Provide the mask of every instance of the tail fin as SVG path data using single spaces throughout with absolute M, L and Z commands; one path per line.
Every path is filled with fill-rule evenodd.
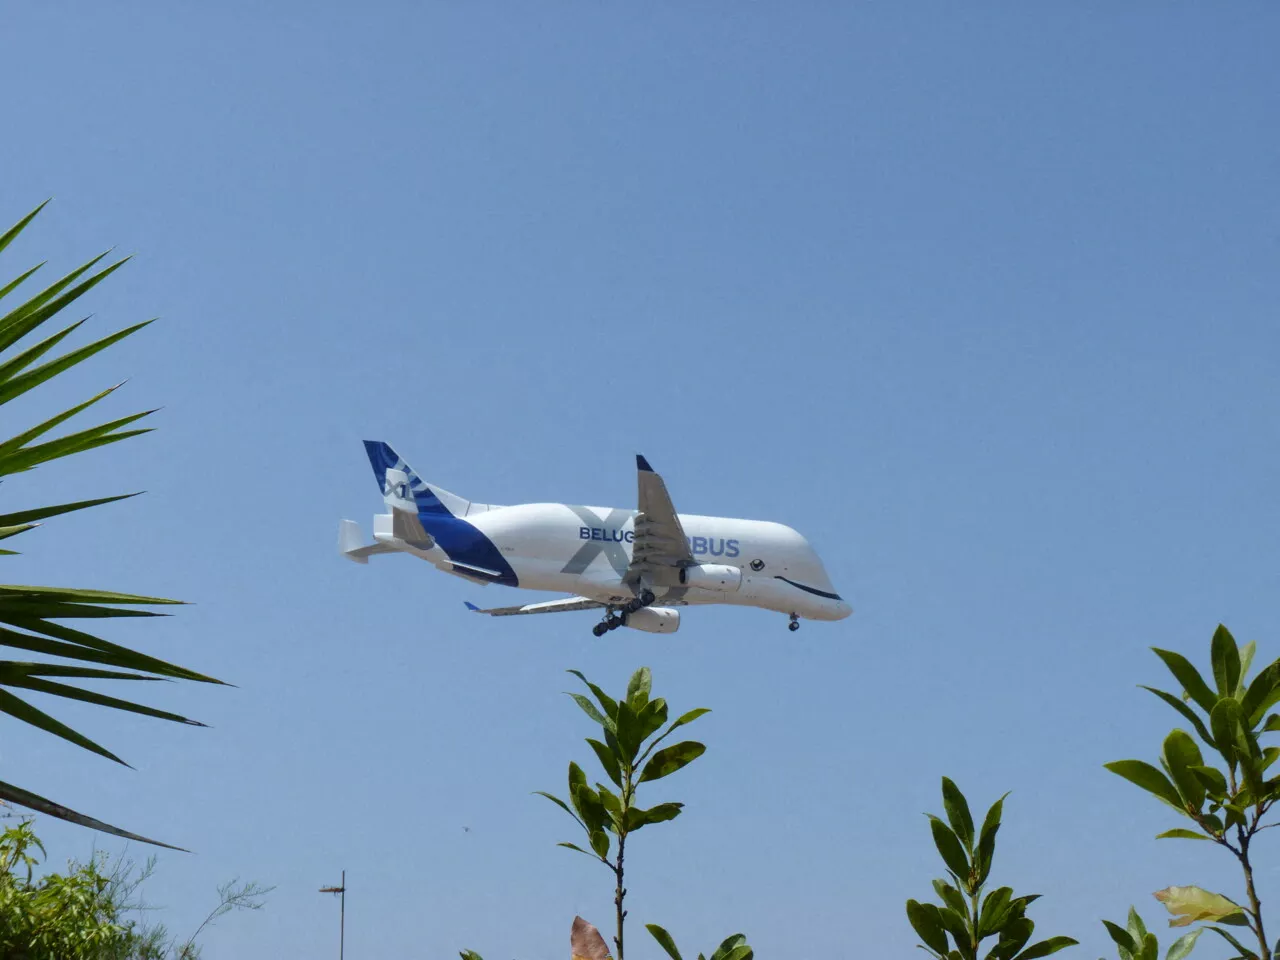
M 365 440 L 364 444 L 373 470 L 387 503 L 394 507 L 397 503 L 406 505 L 411 500 L 419 513 L 447 514 L 457 517 L 465 516 L 471 506 L 470 502 L 421 479 L 413 470 L 389 445 L 383 442 Z

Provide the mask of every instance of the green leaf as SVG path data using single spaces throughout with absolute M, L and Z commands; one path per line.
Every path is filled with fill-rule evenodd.
M 1172 829 L 1156 835 L 1156 839 L 1173 838 L 1195 840 L 1209 840 L 1211 838 L 1201 833 L 1186 829 Z
M 51 200 L 46 199 L 9 229 L 0 237 L 0 251 L 4 250 L 43 209 Z
M 1229 792 L 1228 784 L 1221 771 L 1213 767 L 1205 765 L 1196 765 L 1189 768 L 1201 781 L 1204 785 L 1209 796 L 1220 801 L 1226 798 Z
M 977 877 L 976 882 L 979 887 L 987 880 L 993 860 L 996 836 L 1000 826 L 1003 803 L 1009 794 L 1007 792 L 989 808 L 980 831 L 976 854 Z
M 0 382 L 7 380 L 34 362 L 84 324 L 88 318 L 86 317 L 76 322 L 22 351 L 10 359 L 0 364 Z
M 980 939 L 999 932 L 1009 918 L 1011 901 L 1013 896 L 1013 888 L 1001 887 L 987 895 L 982 904 L 979 916 L 978 933 Z
M 1164 960 L 1184 960 L 1192 951 L 1204 928 L 1200 928 L 1184 935 L 1171 945 Z
M 667 733 L 669 733 L 679 727 L 690 723 L 704 715 L 713 712 L 707 708 L 695 708 L 680 716 L 677 720 L 673 722 Z
M 1270 714 L 1267 718 L 1261 732 L 1273 732 L 1280 731 L 1280 714 Z
M 1210 715 L 1210 726 L 1219 750 L 1229 765 L 1239 761 L 1243 755 L 1248 755 L 1248 745 L 1243 742 L 1242 717 L 1241 703 L 1232 699 L 1222 699 L 1214 708 Z
M 1066 936 L 1058 936 L 1041 941 L 1029 947 L 1016 956 L 1015 960 L 1035 960 L 1053 954 L 1067 947 L 1077 945 L 1078 941 Z
M 586 742 L 591 746 L 606 774 L 614 784 L 620 788 L 622 787 L 622 777 L 617 757 L 608 746 L 588 737 Z
M 610 847 L 610 842 L 608 834 L 602 828 L 591 831 L 590 840 L 592 848 L 601 859 L 607 859 Z
M 1233 697 L 1241 675 L 1241 666 L 1239 650 L 1235 640 L 1228 630 L 1221 623 L 1215 631 L 1211 643 L 1211 661 L 1219 695 L 1223 697 Z
M 938 908 L 932 904 L 918 902 L 910 898 L 906 903 L 906 912 L 911 925 L 924 944 L 939 954 L 946 954 L 948 950 L 948 941 L 942 926 Z
M 1200 750 L 1190 735 L 1178 728 L 1169 733 L 1164 742 L 1162 757 L 1169 774 L 1185 806 L 1197 813 L 1203 805 L 1206 793 L 1205 786 L 1190 768 L 1202 766 L 1204 762 Z
M 586 784 L 575 784 L 571 791 L 571 801 L 580 814 L 590 834 L 603 830 L 609 818 L 603 803 L 598 795 Z
M 613 722 L 605 717 L 597 710 L 595 706 L 586 696 L 572 692 L 567 693 L 592 720 L 603 728 L 610 730 L 614 729 Z
M 1168 923 L 1172 927 L 1187 926 L 1194 922 L 1203 921 L 1223 921 L 1230 916 L 1243 914 L 1242 908 L 1222 895 L 1210 892 L 1195 886 L 1172 886 L 1153 894 L 1175 918 Z
M 1190 697 L 1207 713 L 1211 711 L 1219 698 L 1210 689 L 1193 665 L 1184 657 L 1177 653 L 1157 648 L 1151 648 L 1159 656 Z
M 43 261 L 26 271 L 13 280 L 0 287 L 0 299 L 2 299 L 15 290 L 35 273 L 46 265 L 48 261 Z
M 667 720 L 668 708 L 666 701 L 662 698 L 656 698 L 647 702 L 639 709 L 637 717 L 640 739 L 642 743 L 655 733 Z
M 705 752 L 705 745 L 695 741 L 683 741 L 658 751 L 653 755 L 645 765 L 638 782 L 642 783 L 663 778 L 679 770 L 700 756 Z
M 1241 715 L 1248 719 L 1251 727 L 1257 724 L 1269 708 L 1280 700 L 1280 658 L 1262 670 L 1249 685 L 1241 702 Z
M 648 702 L 650 694 L 652 681 L 650 668 L 641 666 L 632 676 L 629 681 L 626 696 L 629 703 L 637 710 L 641 708 Z
M 470 949 L 465 949 L 459 952 L 460 960 L 483 960 L 482 956 Z
M 571 669 L 567 671 L 575 676 L 583 682 L 590 690 L 597 700 L 607 716 L 611 718 L 616 715 L 617 703 L 606 695 L 602 689 L 587 679 L 580 671 Z
M 1244 647 L 1240 648 L 1240 673 L 1236 689 L 1232 695 L 1237 699 L 1242 699 L 1247 688 L 1247 676 L 1256 652 L 1256 642 L 1250 641 Z
M 1160 770 L 1142 761 L 1136 760 L 1122 760 L 1104 764 L 1105 768 L 1139 786 L 1151 793 L 1164 802 L 1185 815 L 1181 798 L 1174 786 Z
M 660 803 L 649 809 L 630 808 L 626 814 L 625 825 L 628 832 L 633 832 L 647 825 L 671 820 L 675 818 L 681 813 L 683 804 L 676 802 Z
M 934 841 L 939 853 L 947 867 L 962 883 L 969 882 L 971 870 L 969 861 L 959 840 L 949 826 L 936 816 L 929 815 L 931 829 Z
M 0 403 L 8 402 L 84 361 L 147 326 L 154 321 L 148 320 L 131 326 L 64 354 L 56 359 L 45 363 L 7 381 L 0 385 Z
M 1133 939 L 1135 944 L 1141 941 L 1146 935 L 1148 931 L 1142 919 L 1133 906 L 1131 906 L 1128 916 L 1127 925 L 1127 931 Z
M 940 879 L 934 879 L 933 885 L 936 892 L 945 905 L 962 917 L 967 914 L 967 906 L 960 892 L 945 881 Z
M 585 855 L 598 862 L 602 859 L 596 854 L 580 847 L 572 843 L 566 842 L 561 842 L 556 845 L 579 853 Z
M 561 799 L 549 793 L 541 791 L 535 791 L 534 794 L 545 798 L 553 802 L 567 813 L 586 830 L 586 826 L 575 812 Z
M 77 453 L 119 442 L 123 440 L 150 432 L 150 428 L 126 431 L 118 431 L 121 427 L 157 412 L 149 410 L 58 438 L 37 445 L 26 447 L 19 451 L 0 458 L 0 476 L 29 470 L 41 464 Z
M 29 724 L 123 765 L 128 766 L 122 759 L 64 724 L 5 690 L 0 689 L 0 711 Z
M 621 751 L 620 758 L 626 765 L 634 765 L 643 740 L 637 712 L 625 701 L 618 703 L 616 718 L 617 724 L 617 738 Z
M 129 258 L 125 258 L 112 264 L 70 288 L 66 288 L 105 257 L 105 253 L 92 259 L 45 289 L 0 319 L 0 350 L 7 349 L 72 303 L 125 264 Z
M 59 639 L 50 640 L 43 637 L 17 632 L 0 627 L 0 645 L 67 658 L 153 673 L 170 677 L 216 683 L 220 682 L 174 665 L 65 627 L 41 621 L 32 621 L 8 616 L 3 605 L 0 601 L 0 622 L 18 623 Z
M 1207 727 L 1198 715 L 1185 703 L 1179 698 L 1166 692 L 1151 687 L 1143 686 L 1141 688 L 1151 692 L 1180 713 L 1193 727 L 1204 743 L 1211 747 L 1216 747 Z
M 663 928 L 655 924 L 645 924 L 646 928 L 672 960 L 683 960 L 671 935 Z
M 27 689 L 60 697 L 193 726 L 202 727 L 206 724 L 176 714 L 89 691 L 65 684 L 52 682 L 41 679 L 39 673 L 15 672 L 11 661 L 0 661 L 0 685 Z M 44 675 L 60 675 L 117 679 L 155 680 L 159 679 L 107 671 L 93 671 L 80 668 L 60 668 L 32 664 L 27 666 L 45 666 Z
M 603 806 L 615 824 L 622 824 L 622 806 L 620 798 L 607 789 L 603 784 L 596 783 L 596 792 Z
M 967 919 L 967 909 L 962 905 L 959 911 L 949 906 L 939 909 L 939 915 L 943 927 L 953 938 L 957 944 L 971 942 L 972 938 Z
M 1240 952 L 1242 958 L 1255 958 L 1257 954 L 1244 946 L 1232 935 L 1228 932 L 1218 927 L 1210 926 L 1202 929 L 1209 929 L 1216 933 Z
M 130 832 L 77 812 L 24 789 L 8 783 L 0 782 L 0 800 L 4 800 L 49 816 L 102 832 L 127 839 L 184 852 L 190 852 L 184 849 Z
M 1130 932 L 1109 921 L 1103 920 L 1102 922 L 1111 938 L 1124 954 L 1135 957 L 1139 951 L 1138 941 L 1146 931 L 1136 937 Z
M 972 851 L 974 840 L 974 824 L 965 797 L 955 784 L 948 777 L 942 777 L 942 791 L 945 811 L 949 824 L 967 851 Z
M 102 391 L 89 399 L 58 414 L 14 436 L 0 444 L 0 457 L 6 457 L 23 447 L 32 440 L 40 436 L 98 402 L 115 391 L 124 384 L 120 383 Z
M 1034 923 L 1028 918 L 1022 917 L 1009 923 L 1003 931 L 997 945 L 987 954 L 987 960 L 1011 960 L 1029 940 L 1034 930 Z

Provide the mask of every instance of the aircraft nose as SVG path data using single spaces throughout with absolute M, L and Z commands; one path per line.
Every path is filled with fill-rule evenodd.
M 844 619 L 848 617 L 852 614 L 852 608 L 850 604 L 842 600 L 836 604 L 837 619 Z

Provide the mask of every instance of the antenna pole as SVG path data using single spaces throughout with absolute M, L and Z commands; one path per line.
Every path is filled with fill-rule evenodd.
M 345 929 L 345 868 L 342 873 L 340 901 L 340 960 L 343 960 L 344 951 Z

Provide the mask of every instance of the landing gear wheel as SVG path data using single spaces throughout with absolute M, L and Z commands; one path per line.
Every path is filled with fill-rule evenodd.
M 794 632 L 800 628 L 800 623 L 796 614 L 792 614 L 788 626 L 789 631 Z
M 639 600 L 642 606 L 646 607 L 651 605 L 656 601 L 656 596 L 650 589 L 644 589 L 639 596 Z
M 595 637 L 602 637 L 607 632 L 609 628 L 605 623 L 601 622 L 593 626 L 592 631 Z
M 625 624 L 625 618 L 611 615 L 604 622 L 606 630 L 612 630 L 622 626 Z

